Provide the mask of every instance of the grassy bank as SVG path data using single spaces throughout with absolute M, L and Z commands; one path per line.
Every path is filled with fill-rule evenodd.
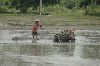
M 38 15 L 36 16 L 29 14 L 31 15 L 25 14 L 27 15 L 18 14 L 20 15 L 13 15 L 15 14 L 11 15 L 9 14 L 5 15 L 1 14 L 3 15 L 0 15 L 0 23 L 8 23 L 23 24 L 28 24 L 32 25 L 35 21 L 35 19 L 39 19 L 42 23 L 43 25 L 48 26 L 74 26 L 80 28 L 78 27 L 89 28 L 95 28 L 93 27 L 98 28 L 99 28 L 100 24 L 100 17 L 90 16 L 84 16 L 80 17 L 76 16 L 77 17 L 73 16 L 66 16 L 68 17 L 60 16 L 42 16 Z

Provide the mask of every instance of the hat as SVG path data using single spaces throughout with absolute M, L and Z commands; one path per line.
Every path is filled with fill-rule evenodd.
M 39 21 L 37 18 L 35 21 Z

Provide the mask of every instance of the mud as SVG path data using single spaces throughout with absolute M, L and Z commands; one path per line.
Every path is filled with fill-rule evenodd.
M 55 34 L 59 32 L 63 29 L 66 29 L 66 27 L 55 28 L 55 26 L 51 28 L 51 27 L 44 29 L 42 29 L 38 30 L 38 39 L 40 40 L 32 39 L 31 31 L 31 27 L 28 26 L 28 28 L 26 27 L 28 29 L 23 28 L 17 29 L 20 27 L 16 26 L 18 27 L 12 29 L 10 28 L 5 28 L 10 26 L 6 25 L 6 27 L 2 27 L 5 29 L 0 30 L 0 66 L 100 66 L 100 30 L 75 30 L 75 43 L 57 43 L 53 42 L 53 38 Z M 21 38 L 18 40 L 13 40 L 11 39 L 15 37 Z M 12 30 L 15 29 L 17 30 Z M 45 27 L 47 27 L 46 25 Z

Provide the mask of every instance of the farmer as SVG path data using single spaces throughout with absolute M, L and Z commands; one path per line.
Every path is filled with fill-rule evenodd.
M 35 20 L 35 23 L 32 27 L 32 31 L 33 39 L 35 35 L 36 37 L 37 39 L 37 30 L 40 28 L 42 28 L 42 25 L 41 25 L 39 20 Z
M 74 31 L 76 30 L 70 29 L 69 31 L 69 35 L 70 39 L 75 39 L 75 36 Z

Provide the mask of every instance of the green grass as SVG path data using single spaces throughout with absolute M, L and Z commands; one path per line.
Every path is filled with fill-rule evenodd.
M 43 25 L 48 26 L 73 26 L 78 27 L 91 28 L 91 27 L 100 28 L 97 26 L 100 26 L 100 17 L 90 16 L 84 16 L 80 17 L 76 16 L 77 17 L 73 16 L 67 16 L 69 17 L 60 16 L 42 16 L 36 15 L 38 16 L 30 15 L 26 14 L 26 15 L 21 14 L 17 15 L 10 14 L 12 15 L 8 14 L 4 15 L 5 14 L 1 15 L 0 13 L 0 23 L 11 23 L 26 24 L 33 24 L 35 21 L 35 19 L 39 19 L 42 23 Z

